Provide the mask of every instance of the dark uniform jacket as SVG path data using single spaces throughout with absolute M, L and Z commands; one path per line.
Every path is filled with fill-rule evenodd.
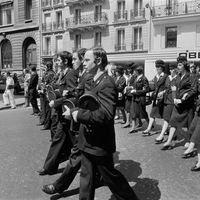
M 141 76 L 137 81 L 137 77 L 135 80 L 133 84 L 132 85 L 134 90 L 135 88 L 136 92 L 137 93 L 133 93 L 133 98 L 132 100 L 136 102 L 139 102 L 144 105 L 146 104 L 146 93 L 148 93 L 150 89 L 149 87 L 149 83 L 146 77 L 145 76 Z
M 174 99 L 176 96 L 176 92 L 174 91 L 172 91 L 171 87 L 174 86 L 176 86 L 176 82 L 177 76 L 176 76 L 172 78 L 172 77 L 173 76 L 169 75 L 166 80 L 165 84 L 165 88 L 164 101 L 165 104 L 172 105 L 174 104 Z
M 115 78 L 115 82 L 118 93 L 118 100 L 122 100 L 123 99 L 124 91 L 124 90 L 126 86 L 126 80 L 124 76 L 120 76 L 120 77 Z
M 116 148 L 115 140 L 114 119 L 116 107 L 117 94 L 117 90 L 114 81 L 105 71 L 91 86 L 90 90 L 97 95 L 100 103 L 99 109 L 92 111 L 84 109 L 79 109 L 78 112 L 77 119 L 81 124 L 79 131 L 80 132 L 78 146 L 82 151 L 98 156 L 103 156 L 114 153 Z
M 64 90 L 68 90 L 70 94 L 75 88 L 76 88 L 78 84 L 78 80 L 79 74 L 77 70 L 72 69 L 68 69 L 66 73 L 64 74 L 63 75 L 60 80 L 59 85 L 59 91 L 61 95 L 62 95 L 62 94 Z M 61 97 L 55 100 L 55 108 L 61 106 L 63 102 L 66 98 L 70 98 L 70 96 L 66 96 L 68 97 Z
M 181 99 L 182 103 L 178 105 L 180 106 L 179 107 L 185 108 L 185 109 L 189 108 L 194 107 L 194 100 L 195 96 L 197 93 L 198 88 L 197 87 L 197 81 L 193 80 L 193 77 L 189 75 L 191 74 L 187 72 L 182 78 L 182 80 L 180 74 L 177 78 L 176 83 L 177 90 L 176 88 L 176 99 Z
M 153 91 L 152 95 L 153 105 L 157 104 L 158 103 L 157 99 L 158 101 L 157 97 L 159 92 L 161 92 L 165 90 L 165 82 L 168 75 L 163 73 L 163 75 L 160 75 L 160 76 L 158 79 L 156 75 L 153 80 L 153 85 L 151 87 L 151 91 Z M 161 100 L 162 102 L 162 99 Z
M 36 73 L 32 73 L 34 74 L 31 74 L 30 82 L 29 83 L 28 90 L 29 92 L 33 91 L 36 92 L 37 85 L 38 83 L 38 74 Z

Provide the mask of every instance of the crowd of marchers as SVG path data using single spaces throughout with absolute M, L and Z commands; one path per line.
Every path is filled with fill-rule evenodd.
M 114 168 L 113 155 L 116 149 L 114 124 L 116 120 L 122 117 L 123 128 L 129 128 L 129 134 L 133 134 L 141 130 L 142 135 L 149 136 L 155 125 L 155 120 L 159 118 L 163 119 L 162 129 L 155 141 L 156 144 L 162 144 L 162 150 L 172 150 L 175 146 L 175 142 L 182 129 L 186 128 L 184 151 L 182 157 L 186 159 L 198 155 L 197 161 L 191 169 L 193 171 L 200 171 L 200 138 L 199 129 L 200 114 L 198 94 L 200 90 L 199 83 L 199 71 L 197 66 L 192 63 L 188 63 L 186 58 L 181 56 L 177 58 L 177 64 L 169 65 L 167 69 L 164 60 L 158 60 L 155 62 L 156 74 L 153 80 L 149 81 L 144 74 L 144 66 L 141 64 L 131 64 L 125 67 L 118 65 L 108 70 L 108 64 L 107 55 L 104 49 L 98 48 L 86 49 L 82 48 L 72 53 L 65 51 L 55 55 L 53 62 L 50 61 L 45 64 L 45 71 L 42 78 L 38 84 L 38 76 L 35 67 L 31 67 L 31 75 L 27 91 L 27 101 L 30 101 L 33 109 L 33 115 L 39 116 L 39 125 L 44 127 L 40 130 L 45 130 L 49 129 L 51 134 L 51 143 L 43 167 L 38 171 L 39 175 L 51 175 L 58 172 L 59 164 L 67 160 L 66 166 L 60 177 L 52 183 L 42 187 L 43 191 L 48 194 L 61 193 L 68 189 L 80 169 L 80 188 L 79 195 L 81 200 L 93 200 L 95 195 L 95 188 L 102 184 L 106 184 L 117 199 L 132 200 L 138 198 L 121 173 Z M 147 114 L 146 107 L 151 105 L 151 113 Z M 40 108 L 38 108 L 37 101 L 38 96 L 40 99 Z M 143 128 L 143 120 L 147 121 L 147 126 Z

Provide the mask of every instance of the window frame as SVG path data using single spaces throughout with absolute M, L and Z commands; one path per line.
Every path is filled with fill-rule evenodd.
M 177 39 L 178 35 L 178 26 L 168 26 L 166 27 L 165 28 L 165 48 L 177 48 L 177 41 L 178 37 Z M 176 46 L 169 46 L 168 43 L 169 39 L 167 35 L 168 34 L 167 30 L 171 28 L 171 29 L 175 28 L 176 30 L 176 36 L 175 40 L 176 38 L 175 45 Z

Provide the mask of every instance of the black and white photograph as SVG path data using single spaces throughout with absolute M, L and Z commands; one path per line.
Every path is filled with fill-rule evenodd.
M 200 200 L 200 0 L 0 0 L 0 189 L 0 200 L 162 200 Z

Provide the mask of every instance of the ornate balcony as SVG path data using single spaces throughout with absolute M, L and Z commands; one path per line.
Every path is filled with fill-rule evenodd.
M 152 12 L 153 10 L 153 16 L 154 18 L 170 16 L 185 15 L 190 14 L 194 14 L 199 13 L 200 15 L 200 0 L 195 0 L 197 1 L 191 1 L 174 4 L 169 5 L 165 5 L 157 6 L 153 7 Z
M 42 32 L 45 33 L 49 33 L 53 31 L 52 23 L 43 23 L 42 26 Z
M 69 30 L 73 31 L 73 29 L 89 29 L 89 30 L 94 28 L 96 27 L 105 28 L 106 25 L 107 27 L 108 21 L 107 15 L 106 13 L 102 13 L 97 15 L 92 14 L 86 15 L 82 15 L 79 17 L 67 18 L 66 21 L 66 28 Z
M 145 20 L 145 9 L 143 8 L 144 9 L 140 9 L 138 10 L 132 9 L 130 12 L 130 21 L 141 21 Z
M 62 21 L 58 21 L 60 22 L 54 22 L 53 25 L 54 32 L 57 32 L 62 31 L 60 32 L 64 31 L 64 22 Z
M 65 3 L 66 1 L 66 5 L 70 6 L 77 5 L 82 5 L 91 4 L 96 2 L 100 3 L 98 2 L 102 2 L 106 0 L 66 0 Z
M 131 46 L 132 51 L 138 51 L 143 50 L 143 43 L 141 42 L 139 43 L 132 43 Z
M 43 10 L 47 9 L 51 9 L 52 7 L 52 1 L 50 0 L 42 0 L 42 8 Z
M 64 0 L 53 0 L 53 7 L 55 8 L 64 7 L 65 5 L 64 4 Z
M 114 23 L 123 23 L 128 21 L 128 12 L 126 11 L 121 12 L 117 11 L 118 12 L 114 12 Z
M 125 51 L 126 49 L 126 44 L 116 44 L 115 47 L 115 51 Z

